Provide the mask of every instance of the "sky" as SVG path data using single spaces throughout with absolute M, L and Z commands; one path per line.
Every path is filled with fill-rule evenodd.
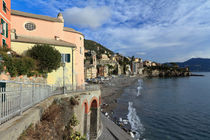
M 57 16 L 58 12 L 62 12 L 65 20 L 65 26 L 73 28 L 83 33 L 86 39 L 93 40 L 103 45 L 117 53 L 127 56 L 133 56 L 158 62 L 178 62 L 187 60 L 191 58 L 201 57 L 202 58 L 210 58 L 210 0 L 34 0 L 11 0 L 12 9 L 36 14 L 40 14 L 55 17 Z

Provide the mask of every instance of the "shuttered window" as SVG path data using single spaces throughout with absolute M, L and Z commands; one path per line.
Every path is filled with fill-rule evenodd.
M 66 54 L 65 57 L 67 63 L 70 63 L 70 54 Z
M 4 20 L 2 19 L 1 18 L 2 30 L 1 34 L 4 35 L 5 34 L 4 25 Z
M 8 38 L 8 24 L 6 22 L 6 38 Z
M 6 14 L 7 10 L 7 7 L 5 1 L 3 0 L 3 10 Z
M 1 28 L 2 26 L 1 32 L 2 30 L 1 34 L 6 37 L 8 38 L 8 25 L 2 18 L 1 20 Z
M 70 63 L 71 61 L 71 55 L 69 54 L 61 54 L 62 58 L 61 56 L 61 62 L 64 63 Z
M 6 48 L 7 47 L 6 40 L 4 39 L 2 39 L 2 46 Z

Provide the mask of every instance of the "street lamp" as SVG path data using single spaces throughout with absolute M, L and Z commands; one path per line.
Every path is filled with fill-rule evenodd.
M 65 62 L 62 62 L 61 64 L 63 68 L 63 94 L 65 94 Z

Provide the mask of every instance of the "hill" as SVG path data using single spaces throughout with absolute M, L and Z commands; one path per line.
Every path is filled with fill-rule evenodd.
M 84 45 L 86 50 L 94 50 L 97 54 L 98 55 L 102 54 L 103 53 L 107 52 L 107 54 L 113 54 L 115 53 L 102 45 L 94 41 L 90 40 L 85 40 Z
M 193 58 L 191 59 L 190 59 L 186 61 L 181 63 L 176 63 L 181 67 L 189 67 L 190 69 L 190 71 L 197 72 L 210 72 L 210 59 L 204 58 Z

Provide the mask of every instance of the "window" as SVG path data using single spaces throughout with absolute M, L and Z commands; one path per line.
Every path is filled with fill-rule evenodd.
M 2 39 L 2 46 L 5 47 L 7 46 L 6 41 L 5 39 Z
M 82 54 L 82 47 L 80 47 L 80 54 Z
M 61 54 L 61 62 L 64 63 L 70 63 L 71 61 L 71 55 L 69 54 Z
M 7 9 L 5 1 L 3 0 L 3 10 L 6 14 L 7 10 Z
M 1 26 L 2 30 L 1 28 L 1 34 L 6 37 L 8 38 L 8 25 L 2 18 L 1 21 Z
M 36 29 L 36 25 L 33 23 L 26 23 L 25 26 L 26 29 L 30 31 L 35 30 Z

